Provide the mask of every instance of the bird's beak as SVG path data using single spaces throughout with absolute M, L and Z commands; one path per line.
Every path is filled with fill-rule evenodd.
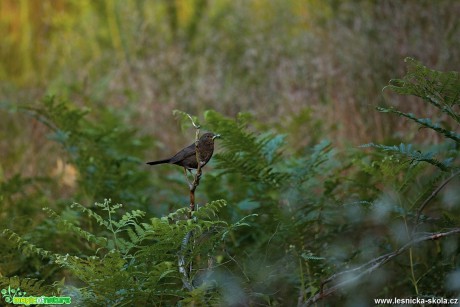
M 212 137 L 213 141 L 215 138 L 219 138 L 222 136 L 220 134 L 216 134 Z

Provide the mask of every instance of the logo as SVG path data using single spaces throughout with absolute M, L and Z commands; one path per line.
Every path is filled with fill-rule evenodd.
M 32 304 L 42 305 L 55 304 L 55 305 L 60 304 L 71 304 L 71 297 L 58 297 L 54 296 L 50 297 L 44 296 L 26 296 L 27 293 L 19 288 L 14 289 L 9 286 L 7 288 L 0 291 L 5 302 L 11 304 L 20 305 L 24 305 L 28 306 Z

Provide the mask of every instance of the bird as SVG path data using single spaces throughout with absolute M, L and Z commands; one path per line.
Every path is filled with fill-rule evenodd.
M 214 139 L 220 137 L 220 135 L 209 132 L 203 134 L 199 139 L 197 145 L 194 143 L 184 148 L 178 152 L 170 158 L 154 161 L 145 163 L 149 165 L 168 164 L 173 164 L 181 166 L 185 169 L 190 171 L 193 169 L 197 169 L 198 165 L 196 152 L 196 148 L 198 148 L 200 159 L 201 167 L 205 166 L 208 163 L 212 156 L 214 151 Z

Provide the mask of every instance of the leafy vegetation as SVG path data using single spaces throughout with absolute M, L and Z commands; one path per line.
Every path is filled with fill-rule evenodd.
M 14 295 L 70 296 L 74 305 L 89 306 L 240 306 L 308 306 L 374 306 L 373 298 L 456 298 L 460 297 L 459 244 L 459 72 L 460 56 L 459 1 L 284 0 L 96 1 L 52 0 L 30 1 L 1 0 L 0 13 L 0 173 L 0 306 Z M 206 130 L 221 134 L 213 158 L 205 167 L 193 200 L 181 169 L 173 165 L 147 166 L 144 162 L 167 157 L 194 140 L 190 119 L 200 124 L 202 133 Z
M 430 69 L 408 57 L 408 73 L 403 79 L 391 81 L 385 91 L 422 98 L 417 102 L 432 105 L 439 112 L 430 114 L 429 118 L 400 111 L 395 107 L 378 107 L 377 111 L 397 115 L 441 136 L 445 141 L 427 147 L 409 143 L 379 145 L 372 143 L 343 151 L 325 140 L 302 150 L 293 150 L 285 135 L 257 123 L 256 118 L 246 113 L 232 119 L 210 109 L 203 114 L 202 128 L 222 134 L 216 146 L 220 148 L 204 171 L 197 193 L 198 207 L 192 213 L 188 207 L 185 181 L 180 172 L 163 180 L 150 179 L 140 157 L 148 146 L 147 139 L 137 137 L 137 132 L 120 126 L 120 119 L 109 114 L 105 120 L 91 120 L 90 113 L 56 97 L 47 97 L 38 104 L 19 106 L 18 111 L 37 120 L 49 129 L 49 141 L 57 144 L 66 160 L 78 175 L 73 189 L 67 198 L 56 202 L 47 191 L 61 180 L 53 176 L 24 178 L 20 174 L 2 182 L 0 197 L 10 219 L 1 223 L 3 230 L 0 269 L 0 286 L 18 288 L 30 295 L 69 295 L 75 304 L 88 306 L 177 305 L 310 305 L 324 300 L 329 305 L 368 303 L 378 297 L 459 297 L 458 262 L 460 225 L 458 204 L 459 194 L 458 138 L 460 83 L 458 72 L 441 72 Z M 158 208 L 164 202 L 171 203 L 169 212 L 157 217 Z

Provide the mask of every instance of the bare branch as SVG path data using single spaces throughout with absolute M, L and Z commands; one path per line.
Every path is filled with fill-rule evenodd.
M 191 116 L 192 115 L 190 115 L 187 113 L 185 113 L 189 118 L 191 121 L 194 128 L 198 130 L 196 131 L 199 132 L 200 126 L 199 124 L 196 124 Z
M 198 148 L 199 141 L 199 137 L 200 127 L 195 125 L 195 124 L 189 114 L 190 120 L 191 118 L 192 123 L 196 129 L 195 144 L 195 150 L 197 165 L 197 169 L 195 174 L 194 179 L 191 185 L 189 185 L 190 191 L 190 209 L 191 209 L 189 218 L 191 218 L 191 215 L 194 210 L 195 212 L 195 191 L 198 185 L 202 174 L 201 169 L 202 165 L 200 157 L 199 146 Z
M 195 211 L 195 191 L 199 183 L 202 174 L 201 167 L 202 169 L 202 164 L 200 160 L 200 155 L 198 146 L 199 142 L 200 126 L 196 124 L 191 116 L 187 113 L 185 113 L 189 118 L 191 120 L 192 124 L 196 130 L 195 141 L 195 149 L 197 164 L 197 170 L 195 174 L 194 179 L 192 183 L 188 180 L 187 172 L 184 168 L 190 192 L 190 210 L 188 218 L 191 219 L 192 217 L 192 212 Z M 184 287 L 191 292 L 194 288 L 194 287 L 190 280 L 190 274 L 192 270 L 192 261 L 188 265 L 186 262 L 186 254 L 189 255 L 186 251 L 191 238 L 193 238 L 193 231 L 189 231 L 184 238 L 181 245 L 181 254 L 179 257 L 179 272 L 183 275 L 182 279 Z
M 414 233 L 419 223 L 419 220 L 422 212 L 428 204 L 444 187 L 453 179 L 460 174 L 460 171 L 457 172 L 453 174 L 439 185 L 432 193 L 422 204 L 417 211 L 417 213 L 412 233 Z

